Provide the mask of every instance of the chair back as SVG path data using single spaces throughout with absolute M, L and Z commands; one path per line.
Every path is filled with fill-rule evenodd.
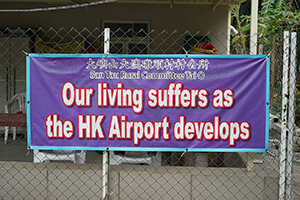
M 14 95 L 11 99 L 12 100 L 7 101 L 5 104 L 5 111 L 6 113 L 10 113 L 20 111 L 25 114 L 26 112 L 26 94 L 24 91 L 23 93 L 19 93 Z M 17 102 L 18 110 L 11 110 L 13 109 L 11 108 L 16 109 L 13 107 L 15 102 Z

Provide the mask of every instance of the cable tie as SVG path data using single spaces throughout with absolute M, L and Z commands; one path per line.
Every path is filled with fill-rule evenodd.
M 181 155 L 182 158 L 184 155 L 188 150 L 187 148 Z

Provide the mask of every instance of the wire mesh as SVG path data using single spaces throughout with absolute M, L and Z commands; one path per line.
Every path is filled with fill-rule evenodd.
M 118 151 L 109 152 L 109 160 L 108 183 L 104 182 L 108 188 L 106 199 L 279 199 L 279 179 L 281 135 L 282 87 L 283 44 L 282 35 L 278 35 L 277 40 L 263 47 L 263 54 L 271 54 L 270 91 L 270 126 L 269 149 L 266 153 L 212 152 L 127 152 Z M 0 198 L 6 199 L 98 199 L 103 197 L 103 151 L 35 151 L 27 148 L 26 127 L 3 127 L 0 133 Z M 46 30 L 42 28 L 14 29 L 6 28 L 0 32 L 0 107 L 1 113 L 7 113 L 4 106 L 17 94 L 26 92 L 26 53 L 75 53 L 79 54 L 94 53 L 103 53 L 104 45 L 104 32 L 97 28 L 90 30 L 86 28 L 79 30 L 75 28 L 67 29 L 63 28 L 57 29 L 51 28 Z M 110 53 L 115 54 L 177 54 L 196 53 L 193 47 L 197 42 L 202 41 L 213 44 L 216 51 L 208 51 L 209 53 L 228 54 L 249 54 L 248 48 L 238 43 L 231 43 L 224 33 L 217 34 L 185 31 L 186 32 L 173 31 L 141 30 L 115 28 L 111 30 Z M 23 114 L 27 111 L 21 110 L 17 104 L 11 104 L 9 112 Z M 295 123 L 299 125 L 299 103 L 295 104 L 295 114 L 289 115 L 295 117 Z M 288 91 L 295 96 L 295 101 L 299 102 L 299 84 L 294 91 Z M 247 171 L 248 160 L 253 160 L 254 166 L 253 170 Z M 295 136 L 295 146 L 300 133 L 296 125 Z M 293 149 L 287 152 L 297 159 Z M 299 193 L 295 190 L 294 197 L 299 197 Z M 287 142 L 294 146 L 293 139 Z M 292 167 L 293 162 L 287 162 L 288 166 Z M 299 75 L 294 80 L 299 82 Z M 6 142 L 5 142 L 6 132 L 8 133 Z

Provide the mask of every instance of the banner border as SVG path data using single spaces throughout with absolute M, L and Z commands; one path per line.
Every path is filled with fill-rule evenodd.
M 132 57 L 137 58 L 219 58 L 225 58 L 232 59 L 237 58 L 235 59 L 248 58 L 269 58 L 269 56 L 264 54 L 254 55 L 245 55 L 247 54 L 239 55 L 220 55 L 200 54 L 173 54 L 175 55 L 169 54 L 150 54 L 152 55 L 146 54 L 52 54 L 30 53 L 29 52 L 28 57 L 44 57 L 53 58 L 57 57 L 74 58 L 80 58 L 91 57 L 89 58 L 101 57 L 105 58 L 105 57 L 109 58 L 110 57 L 123 57 L 128 58 Z
M 218 55 L 196 54 L 168 54 L 166 55 L 162 54 L 142 55 L 107 54 L 49 54 L 33 53 L 29 53 L 26 58 L 26 85 L 27 117 L 26 115 L 27 123 L 27 135 L 28 149 L 49 150 L 81 150 L 120 151 L 149 151 L 172 152 L 182 152 L 186 151 L 193 152 L 267 152 L 269 145 L 269 120 L 270 98 L 270 56 L 265 54 L 253 55 Z M 130 57 L 139 58 L 203 58 L 232 59 L 255 58 L 267 58 L 266 71 L 266 100 L 265 141 L 265 148 L 258 149 L 244 148 L 234 148 L 230 149 L 224 148 L 164 148 L 136 147 L 91 147 L 69 146 L 31 146 L 31 129 L 30 106 L 30 57 L 60 58 L 94 58 L 117 57 L 132 58 Z
M 140 147 L 134 147 L 136 148 L 128 147 L 89 147 L 69 146 L 54 146 L 56 147 L 50 146 L 30 146 L 29 149 L 48 150 L 91 150 L 96 151 L 94 150 L 107 151 L 149 151 L 170 152 L 182 152 L 186 151 L 191 152 L 265 152 L 265 149 L 251 149 L 237 148 L 233 149 L 221 148 L 174 148 L 160 148 Z
M 30 112 L 31 114 L 30 105 L 30 57 L 31 57 L 29 53 L 26 58 L 26 111 L 27 129 L 27 139 L 28 147 L 30 150 L 31 142 L 31 123 Z

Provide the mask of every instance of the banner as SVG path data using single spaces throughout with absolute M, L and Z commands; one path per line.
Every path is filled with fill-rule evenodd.
M 228 152 L 232 151 L 257 152 L 263 152 L 268 148 L 269 114 L 269 58 L 264 55 L 139 55 L 65 54 L 30 54 L 27 58 L 27 102 L 28 147 L 32 149 L 52 149 L 113 150 L 148 151 L 204 151 Z

